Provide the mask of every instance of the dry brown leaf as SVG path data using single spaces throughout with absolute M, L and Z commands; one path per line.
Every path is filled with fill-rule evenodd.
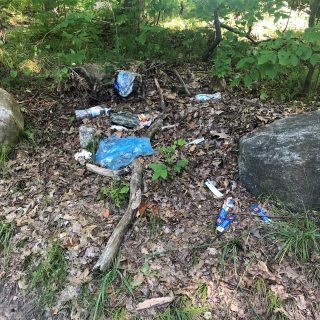
M 154 298 L 146 300 L 145 301 L 138 304 L 136 308 L 137 311 L 146 309 L 154 307 L 163 305 L 164 304 L 171 303 L 174 299 L 174 297 L 172 296 L 168 296 L 166 297 Z
M 101 216 L 101 217 L 106 218 L 108 218 L 110 214 L 110 210 L 107 208 L 105 208 L 102 213 Z
M 141 201 L 140 205 L 139 206 L 138 211 L 136 215 L 136 217 L 138 217 L 143 216 L 147 208 L 150 208 L 151 204 L 149 202 Z
M 189 149 L 189 152 L 194 152 L 196 148 L 196 145 L 192 145 Z
M 219 132 L 215 130 L 213 130 L 209 132 L 213 135 L 211 136 L 218 136 L 220 140 L 221 139 L 230 139 L 230 136 L 223 132 Z

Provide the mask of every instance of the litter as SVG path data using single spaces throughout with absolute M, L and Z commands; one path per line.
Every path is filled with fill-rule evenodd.
M 129 128 L 134 128 L 140 124 L 140 121 L 139 116 L 132 113 L 118 112 L 113 112 L 115 113 L 111 113 L 110 118 L 111 123 Z
M 105 115 L 109 115 L 111 109 L 104 105 L 100 105 L 102 106 L 95 106 L 87 109 L 81 110 L 75 110 L 75 115 L 77 119 L 90 118 L 99 117 L 97 116 Z
M 96 153 L 96 162 L 102 166 L 109 168 L 113 170 L 117 170 L 122 167 L 129 165 L 136 157 L 141 156 L 152 155 L 154 151 L 151 145 L 149 138 L 128 137 L 124 138 L 120 138 L 116 136 L 111 136 L 110 138 L 106 138 L 100 141 L 98 149 Z
M 82 125 L 79 128 L 79 136 L 80 144 L 82 148 L 86 148 L 90 143 L 93 139 L 96 133 L 96 129 L 90 126 Z
M 150 115 L 146 115 L 142 114 L 137 115 L 132 113 L 122 112 L 112 112 L 110 115 L 110 120 L 113 124 L 126 127 L 132 129 L 136 128 L 136 127 L 140 129 L 145 127 L 149 127 L 152 123 L 154 119 L 154 117 Z
M 220 100 L 221 98 L 222 97 L 220 92 L 216 92 L 218 93 L 210 94 L 197 94 L 194 98 L 195 101 L 200 102 L 206 102 L 211 101 Z
M 134 91 L 134 87 L 135 81 L 139 74 L 133 72 L 121 70 L 119 70 L 116 75 L 114 83 L 114 87 L 119 95 L 123 97 L 127 97 L 128 96 Z
M 264 222 L 269 223 L 272 221 L 268 216 L 267 218 L 266 212 L 263 210 L 262 209 L 257 203 L 255 203 L 250 206 L 250 211 L 260 216 Z
M 217 231 L 222 233 L 223 232 L 227 229 L 232 222 L 236 219 L 236 214 L 230 214 L 216 229 Z
M 204 139 L 206 138 L 201 137 L 203 138 L 199 138 L 192 141 L 186 144 L 186 146 L 192 145 L 196 145 L 201 143 L 206 140 Z
M 87 151 L 88 150 L 81 149 L 83 150 L 81 150 L 74 155 L 75 160 L 81 164 L 82 165 L 84 165 L 87 161 L 91 159 L 92 155 L 92 153 Z
M 112 125 L 110 128 L 111 130 L 122 131 L 128 131 L 128 128 L 127 128 L 123 126 L 116 125 Z
M 230 196 L 229 199 L 228 197 L 224 203 L 224 204 L 220 210 L 218 217 L 216 221 L 216 224 L 218 227 L 223 223 L 227 216 L 230 209 L 234 208 L 236 203 L 235 202 Z
M 210 180 L 206 180 L 205 183 L 205 184 L 209 189 L 215 196 L 215 197 L 220 198 L 224 197 L 223 196 L 223 194 L 215 187 L 214 183 Z

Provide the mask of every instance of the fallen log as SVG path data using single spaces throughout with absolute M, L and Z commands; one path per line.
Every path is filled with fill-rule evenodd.
M 133 164 L 133 168 L 132 175 L 130 183 L 130 195 L 129 204 L 123 216 L 110 237 L 105 248 L 102 253 L 97 263 L 95 264 L 94 269 L 95 270 L 105 271 L 112 263 L 118 252 L 124 237 L 135 216 L 141 202 L 142 192 L 141 188 L 142 184 L 142 175 L 143 167 L 141 162 L 137 158 Z
M 116 257 L 123 241 L 124 236 L 132 223 L 135 217 L 141 202 L 142 194 L 142 186 L 143 166 L 139 159 L 134 159 L 132 174 L 130 182 L 130 192 L 129 203 L 127 208 L 123 216 L 118 224 L 115 228 L 106 245 L 106 246 L 98 260 L 93 269 L 97 271 L 99 270 L 102 272 L 109 268 Z M 162 118 L 160 116 L 148 130 L 146 134 L 151 140 L 153 138 L 157 131 L 161 130 L 163 122 Z

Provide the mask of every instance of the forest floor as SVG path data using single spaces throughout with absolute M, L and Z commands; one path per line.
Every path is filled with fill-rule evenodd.
M 239 183 L 237 161 L 239 139 L 243 135 L 263 127 L 277 119 L 309 109 L 301 104 L 280 105 L 242 97 L 229 90 L 222 90 L 222 100 L 209 103 L 195 103 L 189 96 L 175 92 L 179 83 L 168 66 L 160 66 L 144 74 L 147 88 L 145 101 L 136 96 L 126 99 L 110 94 L 94 102 L 90 100 L 91 105 L 106 104 L 116 111 L 129 111 L 136 113 L 161 112 L 158 94 L 153 79 L 157 76 L 168 104 L 164 126 L 177 125 L 158 132 L 152 143 L 154 149 L 170 145 L 179 138 L 189 141 L 202 137 L 206 140 L 200 144 L 180 147 L 176 154 L 179 159 L 187 159 L 189 163 L 183 172 L 165 180 L 152 181 L 149 163 L 165 159 L 158 152 L 144 159 L 144 206 L 125 238 L 120 252 L 119 265 L 113 268 L 114 274 L 94 275 L 92 270 L 110 235 L 125 210 L 126 202 L 118 210 L 108 197 L 99 197 L 101 188 L 110 185 L 110 179 L 89 172 L 74 159 L 74 154 L 80 149 L 78 129 L 82 123 L 93 124 L 105 137 L 111 134 L 107 116 L 75 122 L 73 110 L 86 107 L 90 97 L 81 93 L 49 95 L 36 91 L 16 97 L 23 102 L 26 126 L 26 133 L 3 170 L 0 187 L 0 222 L 15 225 L 10 245 L 5 251 L 1 251 L 0 282 L 0 319 L 100 319 L 103 312 L 108 319 L 320 319 L 320 257 L 314 254 L 308 263 L 301 262 L 293 255 L 286 255 L 280 264 L 275 258 L 279 248 L 270 236 L 268 227 L 260 220 L 247 214 L 250 204 L 257 200 Z M 219 239 L 215 239 L 215 217 L 225 198 L 230 196 L 237 200 L 241 215 Z M 192 93 L 217 91 L 207 77 L 206 66 L 198 65 L 178 69 Z M 136 310 L 138 303 L 157 297 L 172 297 L 173 303 L 140 311 Z M 48 308 L 35 307 L 36 296 L 46 294 L 46 282 L 56 297 Z M 59 242 L 64 258 L 58 263 L 59 253 L 53 254 L 52 262 L 42 263 L 52 248 L 54 239 Z M 204 184 L 208 178 L 214 181 L 225 197 L 217 200 Z M 274 205 L 271 201 L 263 198 L 262 203 L 269 213 Z M 144 130 L 126 132 L 125 135 L 143 135 Z M 61 273 L 52 271 L 54 262 Z M 39 271 L 39 263 L 45 266 Z M 37 269 L 41 275 L 37 279 Z

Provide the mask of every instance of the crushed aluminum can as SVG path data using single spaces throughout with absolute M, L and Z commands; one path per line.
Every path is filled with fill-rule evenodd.
M 262 209 L 257 203 L 255 203 L 250 206 L 250 211 L 260 216 L 264 222 L 269 223 L 272 221 L 266 214 L 267 213 L 263 210 Z
M 227 229 L 232 222 L 236 219 L 236 214 L 232 214 L 228 215 L 228 217 L 224 220 L 223 221 L 216 229 L 217 231 L 222 233 L 223 232 Z
M 206 140 L 204 139 L 206 138 L 201 137 L 203 138 L 199 138 L 192 141 L 186 144 L 185 146 L 194 145 L 196 145 L 201 143 Z
M 214 196 L 218 198 L 222 198 L 223 196 L 223 194 L 215 187 L 214 183 L 210 180 L 206 180 L 205 183 L 205 184 L 214 195 Z
M 224 203 L 224 204 L 220 210 L 219 214 L 216 221 L 216 225 L 219 226 L 222 224 L 227 217 L 227 215 L 230 210 L 230 209 L 234 208 L 236 204 L 235 200 L 233 200 L 230 196 L 229 199 L 228 197 Z
M 200 102 L 208 102 L 218 100 L 220 100 L 222 96 L 221 97 L 221 92 L 216 92 L 218 93 L 210 94 L 197 94 L 194 98 L 195 101 Z

